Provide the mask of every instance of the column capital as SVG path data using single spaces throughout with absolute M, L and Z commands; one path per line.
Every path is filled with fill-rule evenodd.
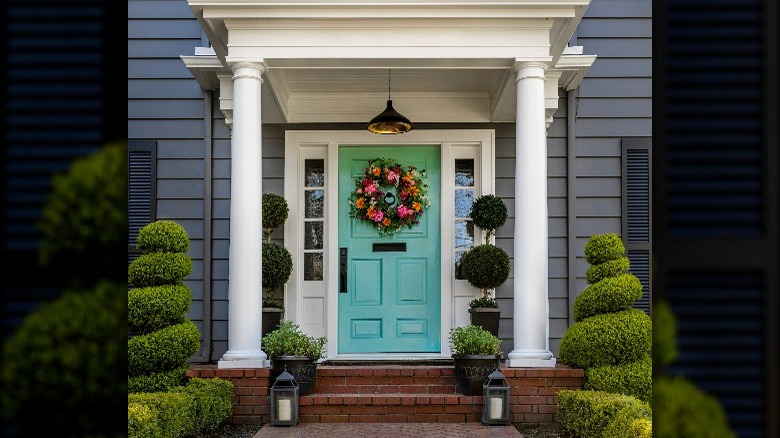
M 515 60 L 513 65 L 513 69 L 518 75 L 518 80 L 526 78 L 521 76 L 522 71 L 525 71 L 535 69 L 542 69 L 541 78 L 544 79 L 544 74 L 550 66 L 547 63 L 538 61 L 527 61 Z M 536 77 L 536 75 L 531 75 L 527 77 Z
M 266 67 L 263 61 L 239 61 L 235 62 L 228 62 L 229 66 L 234 74 L 230 79 L 234 81 L 239 78 L 249 78 L 256 79 L 263 82 L 262 76 L 266 71 Z

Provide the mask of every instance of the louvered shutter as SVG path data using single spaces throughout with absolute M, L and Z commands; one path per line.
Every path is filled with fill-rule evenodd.
M 140 229 L 155 219 L 156 179 L 156 141 L 150 140 L 129 140 L 128 145 L 128 173 L 129 177 L 128 184 L 128 222 L 129 228 L 128 239 L 128 255 L 130 263 L 139 254 L 135 247 L 137 236 Z
M 651 144 L 651 138 L 632 138 L 622 140 L 623 184 L 622 220 L 623 240 L 630 263 L 630 272 L 639 279 L 643 287 L 643 296 L 633 306 L 651 314 L 652 283 L 651 279 L 652 253 L 651 247 L 652 239 L 652 192 L 651 177 L 652 173 Z

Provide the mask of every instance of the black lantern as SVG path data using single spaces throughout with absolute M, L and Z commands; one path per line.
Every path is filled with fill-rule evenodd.
M 395 110 L 392 105 L 392 101 L 390 97 L 390 72 L 388 72 L 388 95 L 387 106 L 385 110 L 376 116 L 369 122 L 368 129 L 370 132 L 380 134 L 399 134 L 409 132 L 412 128 L 412 124 L 410 120 Z
M 274 426 L 295 426 L 298 422 L 298 407 L 299 387 L 293 376 L 284 370 L 276 379 L 270 390 L 270 424 Z
M 510 386 L 502 373 L 496 369 L 488 377 L 483 387 L 484 402 L 483 409 L 482 423 L 486 425 L 504 425 L 509 424 L 509 414 Z

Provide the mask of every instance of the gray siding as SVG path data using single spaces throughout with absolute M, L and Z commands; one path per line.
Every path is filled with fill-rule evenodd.
M 569 323 L 569 309 L 574 298 L 586 286 L 583 248 L 590 234 L 612 232 L 621 233 L 621 138 L 651 136 L 651 0 L 593 0 L 571 44 L 584 46 L 584 53 L 599 55 L 576 94 L 576 169 L 573 199 L 575 235 L 569 237 L 568 160 L 566 95 L 562 93 L 554 120 L 548 131 L 549 287 L 550 347 L 554 354 Z M 130 139 L 158 139 L 157 174 L 158 180 L 157 219 L 171 219 L 181 223 L 190 234 L 195 271 L 185 280 L 193 294 L 193 305 L 188 316 L 203 328 L 203 269 L 210 269 L 212 293 L 212 349 L 209 360 L 218 360 L 227 349 L 227 313 L 230 174 L 230 133 L 218 108 L 218 99 L 212 101 L 213 126 L 212 181 L 212 261 L 209 267 L 203 265 L 204 231 L 204 170 L 207 163 L 204 153 L 204 95 L 178 56 L 194 54 L 194 48 L 202 45 L 200 28 L 184 0 L 160 1 L 129 1 L 128 54 L 128 126 Z M 487 128 L 496 130 L 496 192 L 509 206 L 510 218 L 497 234 L 497 243 L 513 257 L 515 128 L 513 124 L 420 124 L 415 129 Z M 283 193 L 284 135 L 285 129 L 322 129 L 322 125 L 263 125 L 263 192 Z M 496 292 L 502 314 L 499 331 L 504 352 L 512 351 L 512 277 Z M 569 290 L 569 241 L 576 239 L 576 290 Z M 342 129 L 365 129 L 361 124 L 344 124 Z M 283 242 L 281 228 L 272 235 L 276 243 Z

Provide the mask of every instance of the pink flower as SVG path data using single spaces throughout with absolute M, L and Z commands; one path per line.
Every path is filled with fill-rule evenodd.
M 373 219 L 376 222 L 381 222 L 384 217 L 384 213 L 380 210 L 375 212 Z
M 399 217 L 402 218 L 406 217 L 411 211 L 410 210 L 406 205 L 402 204 L 397 207 L 397 212 Z
M 373 194 L 377 191 L 378 187 L 378 186 L 374 184 L 364 185 L 364 193 L 368 195 L 372 195 Z
M 395 183 L 398 177 L 398 176 L 393 170 L 389 170 L 387 174 L 387 180 L 391 183 Z

